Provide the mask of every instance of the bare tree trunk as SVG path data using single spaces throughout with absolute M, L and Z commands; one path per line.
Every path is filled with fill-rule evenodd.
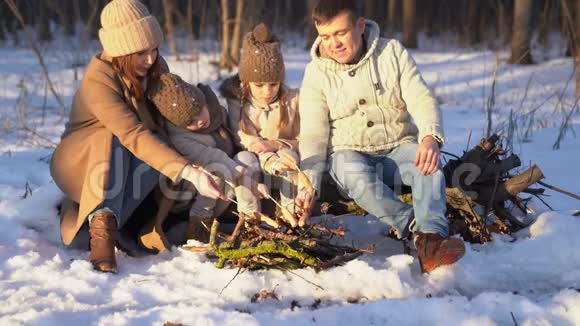
M 403 37 L 402 42 L 405 47 L 410 48 L 418 48 L 417 40 L 416 19 L 416 0 L 403 0 Z
M 230 45 L 229 44 L 230 35 L 229 16 L 229 7 L 228 0 L 221 0 L 222 32 L 222 47 L 220 61 L 220 67 L 230 70 L 233 66 L 231 58 L 229 52 Z
M 89 8 L 90 12 L 88 17 L 84 25 L 84 28 L 80 36 L 81 40 L 81 50 L 87 51 L 89 46 L 91 36 L 95 27 L 95 21 L 97 21 L 98 14 L 100 7 L 100 0 L 89 0 Z
M 163 3 L 164 20 L 165 32 L 169 48 L 172 55 L 176 57 L 177 60 L 179 60 L 179 56 L 178 51 L 176 39 L 175 29 L 173 21 L 173 16 L 174 4 L 173 0 L 163 0 L 162 5 Z
M 471 0 L 464 3 L 467 7 L 463 25 L 464 27 L 464 37 L 465 45 L 470 46 L 474 45 L 478 43 L 482 40 L 481 36 L 479 32 L 478 24 L 480 21 L 482 13 L 482 5 L 480 0 Z
M 424 25 L 425 33 L 427 37 L 431 37 L 435 36 L 439 34 L 439 22 L 437 21 L 439 9 L 439 4 L 432 0 L 424 1 L 422 10 L 424 15 Z
M 572 28 L 570 28 L 570 44 L 571 52 L 574 57 L 575 61 L 576 92 L 575 93 L 578 98 L 580 95 L 580 1 L 575 1 L 569 9 L 570 14 L 572 22 Z
M 566 47 L 565 56 L 572 56 L 572 52 L 571 50 L 572 46 L 570 41 L 571 39 L 570 31 L 572 27 L 569 25 L 572 24 L 572 19 L 570 15 L 570 6 L 571 0 L 559 0 L 559 5 L 561 28 L 561 33 L 566 43 Z
M 388 25 L 387 32 L 388 36 L 393 36 L 397 28 L 397 17 L 399 16 L 397 10 L 398 10 L 398 6 L 397 4 L 398 0 L 388 0 L 388 6 L 387 13 L 388 19 L 387 27 Z
M 548 47 L 547 38 L 549 29 L 549 25 L 551 10 L 551 0 L 545 0 L 544 5 L 542 9 L 541 18 L 538 30 L 538 40 L 541 45 L 546 49 Z
M 187 51 L 193 60 L 194 56 L 194 50 L 193 19 L 193 0 L 187 0 L 186 14 L 182 23 L 186 30 L 186 47 Z
M 533 63 L 530 46 L 532 34 L 532 22 L 533 0 L 515 0 L 514 15 L 514 20 L 511 38 L 511 58 L 509 59 L 509 63 L 514 64 L 531 64 Z
M 202 35 L 206 35 L 207 31 L 207 24 L 208 8 L 208 4 L 206 0 L 201 0 L 201 12 L 199 26 L 199 34 Z
M 364 17 L 373 20 L 378 23 L 380 23 L 380 21 L 376 18 L 378 18 L 377 7 L 378 5 L 376 0 L 365 0 L 364 11 Z
M 2 42 L 6 40 L 6 34 L 4 26 L 4 21 L 3 23 L 2 18 L 0 18 L 0 42 Z
M 65 34 L 70 36 L 74 34 L 74 16 L 72 12 L 71 4 L 69 1 L 44 0 L 46 4 L 50 9 L 56 13 L 59 19 L 60 24 Z
M 80 8 L 79 0 L 73 0 L 72 2 L 74 15 L 73 24 L 75 33 L 78 34 L 81 29 L 82 25 L 82 19 L 81 15 Z
M 312 19 L 312 13 L 316 4 L 316 0 L 307 0 L 307 11 L 304 20 L 306 24 L 307 28 L 307 42 L 305 45 L 305 50 L 309 50 L 312 46 L 318 35 L 316 28 Z
M 499 36 L 499 41 L 498 48 L 500 48 L 507 44 L 508 37 L 509 33 L 507 22 L 507 12 L 506 7 L 503 0 L 497 0 L 496 2 L 498 11 L 497 28 Z
M 236 0 L 236 15 L 234 28 L 232 38 L 232 42 L 230 52 L 231 57 L 236 64 L 239 62 L 240 52 L 241 27 L 242 23 L 242 17 L 244 9 L 244 0 Z
M 53 40 L 50 28 L 50 15 L 46 14 L 47 7 L 44 1 L 38 1 L 38 14 L 37 12 L 38 19 L 36 27 L 39 41 L 49 41 Z
M 245 22 L 248 27 L 248 29 L 252 28 L 260 22 L 264 22 L 270 26 L 274 26 L 273 25 L 272 15 L 264 15 L 265 7 L 267 4 L 273 6 L 274 1 L 270 1 L 267 3 L 263 0 L 253 0 L 246 3 L 247 7 L 245 13 Z M 269 7 L 267 12 L 269 12 L 271 7 Z
M 580 98 L 580 2 L 576 0 L 575 4 L 574 17 L 574 39 L 575 57 L 576 79 L 576 96 Z

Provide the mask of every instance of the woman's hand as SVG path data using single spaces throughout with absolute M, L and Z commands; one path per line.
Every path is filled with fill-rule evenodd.
M 195 187 L 199 194 L 205 197 L 227 201 L 228 199 L 223 193 L 220 186 L 215 182 L 211 174 L 203 169 L 192 165 L 187 165 L 182 172 L 181 177 L 186 180 L 192 183 Z
M 274 152 L 278 151 L 281 147 L 281 145 L 279 142 L 272 140 L 260 139 L 255 141 L 249 146 L 248 150 L 253 153 L 260 154 L 268 152 Z
M 417 167 L 422 175 L 430 175 L 437 171 L 439 163 L 440 155 L 439 144 L 434 137 L 430 136 L 425 136 L 422 140 L 417 149 L 416 158 L 414 163 Z

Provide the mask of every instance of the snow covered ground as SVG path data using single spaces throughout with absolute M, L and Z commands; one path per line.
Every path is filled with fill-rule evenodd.
M 55 206 L 61 195 L 49 176 L 50 142 L 57 142 L 64 127 L 52 95 L 45 96 L 45 85 L 33 52 L 24 49 L 0 48 L 0 237 L 0 325 L 75 325 L 79 324 L 124 325 L 162 324 L 167 321 L 189 325 L 336 325 L 412 325 L 423 324 L 456 325 L 580 325 L 580 217 L 572 216 L 580 207 L 580 202 L 548 190 L 546 201 L 555 209 L 551 212 L 536 199 L 533 205 L 540 210 L 535 224 L 511 237 L 500 237 L 485 245 L 468 245 L 465 257 L 456 265 L 440 269 L 430 274 L 421 274 L 416 259 L 402 253 L 401 244 L 384 238 L 385 227 L 375 219 L 359 217 L 329 218 L 330 222 L 342 225 L 349 231 L 346 241 L 362 246 L 377 243 L 377 253 L 317 274 L 311 269 L 296 270 L 294 274 L 275 271 L 244 272 L 224 289 L 237 270 L 219 270 L 204 255 L 177 250 L 157 256 L 134 258 L 118 253 L 120 272 L 116 275 L 94 272 L 87 260 L 88 252 L 65 249 L 60 242 Z M 573 133 L 580 123 L 580 115 L 574 114 L 559 150 L 553 150 L 562 121 L 574 104 L 573 81 L 566 85 L 572 71 L 572 60 L 555 56 L 532 66 L 518 67 L 504 64 L 507 53 L 499 53 L 493 127 L 507 134 L 513 109 L 514 150 L 528 167 L 531 163 L 539 164 L 548 182 L 578 194 L 580 190 L 577 168 L 580 157 L 580 141 Z M 442 49 L 412 52 L 425 78 L 441 102 L 448 141 L 445 150 L 459 154 L 465 149 L 469 138 L 471 147 L 483 136 L 486 127 L 485 108 L 490 93 L 496 56 L 488 51 Z M 67 57 L 52 49 L 47 55 L 51 75 L 68 105 L 77 85 Z M 210 81 L 219 75 L 208 63 L 214 56 L 201 56 L 199 63 L 169 61 L 171 68 L 190 82 Z M 308 56 L 306 52 L 288 48 L 285 55 L 289 84 L 298 88 Z M 273 292 L 277 298 L 251 299 L 262 290 Z M 23 131 L 23 121 L 42 138 Z

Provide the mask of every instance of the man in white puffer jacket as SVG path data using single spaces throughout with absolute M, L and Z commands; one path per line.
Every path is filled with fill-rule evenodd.
M 330 174 L 342 192 L 354 200 L 360 206 L 392 227 L 400 238 L 406 238 L 412 232 L 422 270 L 429 272 L 440 266 L 454 263 L 463 256 L 465 249 L 461 239 L 450 238 L 446 216 L 445 181 L 439 164 L 440 155 L 439 148 L 444 142 L 441 113 L 436 101 L 418 71 L 414 61 L 408 52 L 397 40 L 381 38 L 378 24 L 359 16 L 354 0 L 320 0 L 313 12 L 313 19 L 319 35 L 311 49 L 312 61 L 307 65 L 300 93 L 301 137 L 299 143 L 302 169 L 306 172 L 316 192 L 320 191 L 322 176 L 328 166 Z M 296 201 L 303 210 L 302 223 L 308 219 L 312 202 L 316 194 L 301 186 Z M 394 193 L 403 184 L 411 186 L 413 191 L 413 206 L 401 202 Z

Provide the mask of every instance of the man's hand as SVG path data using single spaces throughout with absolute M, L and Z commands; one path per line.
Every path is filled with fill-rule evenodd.
M 261 139 L 255 141 L 251 143 L 248 149 L 249 151 L 254 153 L 259 154 L 270 152 L 275 152 L 279 150 L 281 145 L 277 142 L 272 140 Z
M 314 193 L 304 188 L 299 190 L 297 195 L 295 199 L 295 204 L 298 211 L 298 215 L 299 219 L 298 226 L 302 227 L 309 223 L 308 222 L 310 216 L 313 203 L 314 203 L 315 197 Z
M 429 135 L 429 136 L 424 137 L 418 147 L 414 164 L 419 170 L 422 175 L 430 175 L 437 171 L 440 157 L 439 143 L 435 139 L 434 137 Z

